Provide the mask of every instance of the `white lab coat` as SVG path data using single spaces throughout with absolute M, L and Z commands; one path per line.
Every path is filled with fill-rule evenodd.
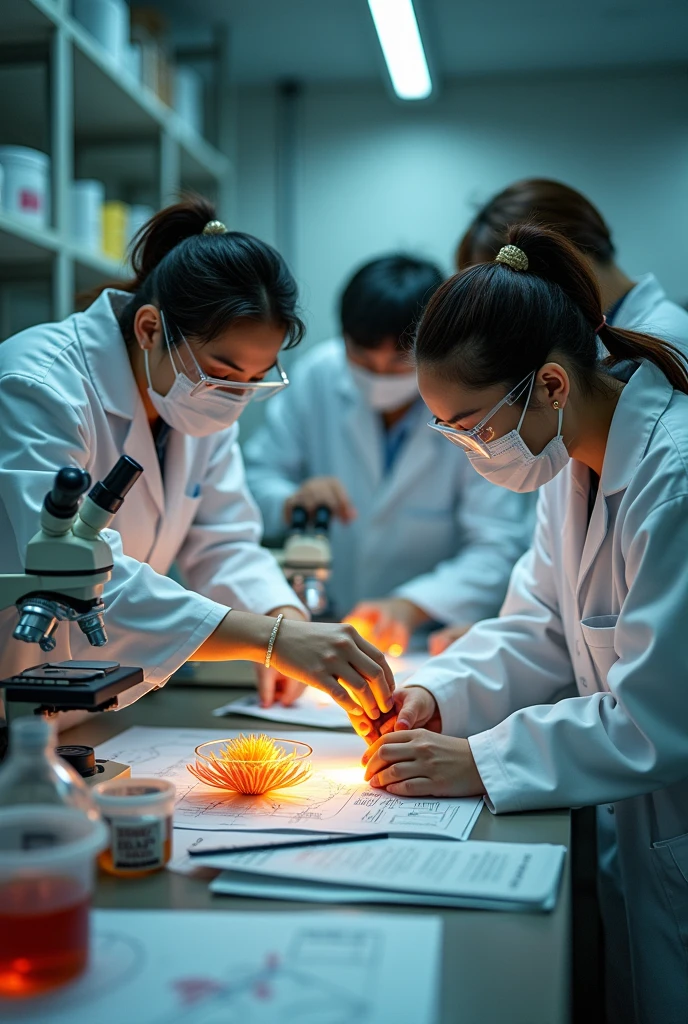
M 666 294 L 653 274 L 645 274 L 623 299 L 615 313 L 611 322 L 615 326 L 652 334 L 676 345 L 684 351 L 688 350 L 688 312 L 667 298 Z
M 151 431 L 111 302 L 124 303 L 128 296 L 108 290 L 89 309 L 62 322 L 32 327 L 0 345 L 0 572 L 23 572 L 25 548 L 39 524 L 39 510 L 58 468 L 73 464 L 87 469 L 94 481 L 103 478 L 124 452 L 144 466 L 144 472 L 126 498 L 107 535 L 114 552 L 114 573 L 104 592 L 107 647 L 96 653 L 76 625 L 61 623 L 57 632 L 58 645 L 46 660 L 101 657 L 144 668 L 145 685 L 127 693 L 127 698 L 164 683 L 214 631 L 230 606 L 264 613 L 279 605 L 300 604 L 270 554 L 260 547 L 261 517 L 246 488 L 236 426 L 206 438 L 194 438 L 172 431 L 168 437 L 164 485 Z M 14 608 L 0 612 L 0 679 L 46 658 L 38 647 L 11 639 L 17 613 Z M 190 590 L 165 576 L 175 560 Z
M 385 475 L 382 419 L 366 404 L 349 371 L 343 341 L 338 338 L 315 346 L 293 368 L 291 388 L 269 401 L 264 425 L 245 446 L 248 483 L 262 511 L 268 534 L 284 532 L 283 504 L 305 479 L 315 476 L 335 476 L 342 482 L 359 514 L 348 526 L 334 519 L 331 530 L 334 565 L 329 589 L 339 614 L 347 614 L 359 600 L 395 595 L 411 600 L 436 621 L 468 623 L 496 614 L 504 596 L 512 566 L 531 540 L 533 498 L 512 494 L 484 481 L 446 439 L 426 426 L 431 414 L 420 401 L 412 413 L 413 423 L 390 471 Z
M 410 680 L 436 694 L 445 733 L 468 738 L 487 792 L 489 805 L 497 813 L 564 806 L 601 805 L 601 897 L 610 970 L 609 993 L 616 1007 L 609 1024 L 685 1024 L 688 1016 L 688 695 L 686 686 L 688 602 L 688 396 L 673 392 L 662 373 L 644 362 L 628 382 L 613 417 L 598 494 L 588 527 L 589 470 L 574 461 L 541 491 L 534 545 L 515 568 L 500 618 L 480 624 Z M 574 681 L 579 695 L 553 704 L 556 693 Z

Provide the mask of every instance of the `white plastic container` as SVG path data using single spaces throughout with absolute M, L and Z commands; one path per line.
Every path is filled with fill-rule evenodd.
M 34 996 L 70 981 L 84 970 L 88 963 L 90 902 L 93 889 L 95 858 L 107 843 L 107 828 L 102 821 L 73 808 L 35 804 L 0 808 L 0 995 L 17 998 Z
M 93 789 L 94 799 L 110 830 L 109 848 L 100 855 L 99 864 L 102 869 L 118 876 L 139 877 L 163 869 L 171 857 L 173 815 L 177 789 L 172 782 L 159 778 L 121 777 L 95 785 Z
M 204 84 L 202 76 L 195 69 L 185 66 L 175 68 L 174 77 L 174 106 L 181 119 L 202 136 L 204 128 Z
M 125 61 L 125 50 L 129 42 L 130 26 L 130 13 L 128 4 L 123 0 L 73 0 L 73 15 L 110 55 L 118 64 L 123 65 Z
M 103 206 L 105 199 L 105 185 L 101 181 L 90 179 L 82 179 L 73 182 L 71 188 L 71 229 L 73 241 L 79 246 L 90 252 L 100 253 L 102 248 L 103 222 Z
M 38 228 L 46 227 L 49 223 L 50 207 L 50 159 L 48 155 L 33 149 L 17 146 L 0 146 L 0 162 L 4 176 L 2 194 L 2 209 L 9 215 L 27 222 Z

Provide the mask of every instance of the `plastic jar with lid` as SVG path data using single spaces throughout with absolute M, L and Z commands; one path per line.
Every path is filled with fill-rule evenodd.
M 98 784 L 93 789 L 94 799 L 109 829 L 110 837 L 108 847 L 99 855 L 99 866 L 107 872 L 122 877 L 140 877 L 164 868 L 170 859 L 172 846 L 172 828 L 176 789 L 172 782 L 156 778 L 119 778 Z

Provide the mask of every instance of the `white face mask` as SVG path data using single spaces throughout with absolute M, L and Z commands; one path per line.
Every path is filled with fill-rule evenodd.
M 557 434 L 537 456 L 532 453 L 520 435 L 520 431 L 530 398 L 535 377 L 534 374 L 527 399 L 517 427 L 502 437 L 486 443 L 489 457 L 476 453 L 467 453 L 473 468 L 482 476 L 498 486 L 520 493 L 533 491 L 553 479 L 566 465 L 570 458 L 561 433 L 563 409 L 559 408 Z
M 196 394 L 192 394 L 197 385 L 175 367 L 175 381 L 166 395 L 161 395 L 153 389 L 150 376 L 148 351 L 146 348 L 144 355 L 149 397 L 156 411 L 170 427 L 190 436 L 201 437 L 210 435 L 233 425 L 253 396 L 251 391 L 236 395 L 226 391 L 221 393 L 209 388 L 205 388 Z
M 398 374 L 379 374 L 375 373 L 349 362 L 349 367 L 355 382 L 369 407 L 377 412 L 390 412 L 401 408 L 411 403 L 419 396 L 415 371 Z

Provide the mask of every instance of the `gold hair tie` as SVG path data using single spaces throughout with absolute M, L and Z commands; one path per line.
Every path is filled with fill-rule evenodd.
M 221 235 L 227 233 L 228 230 L 224 223 L 218 220 L 211 220 L 204 226 L 202 233 L 205 235 Z
M 524 251 L 515 245 L 510 244 L 501 248 L 495 259 L 495 261 L 509 266 L 516 271 L 527 271 L 529 264 L 528 257 Z

